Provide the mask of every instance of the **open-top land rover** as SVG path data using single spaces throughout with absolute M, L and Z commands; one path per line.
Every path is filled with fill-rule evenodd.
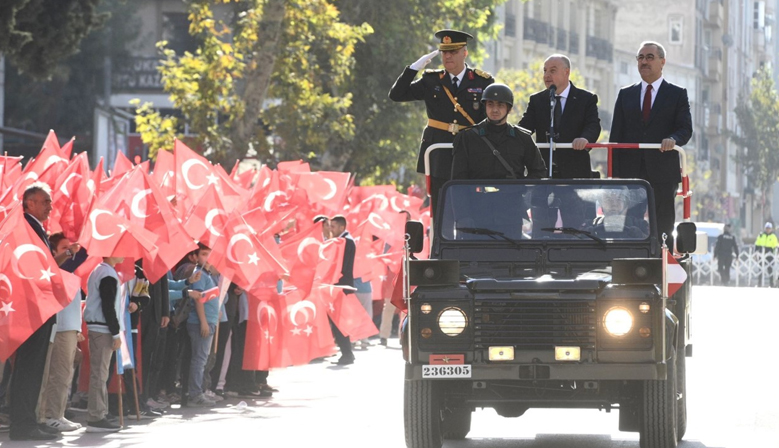
M 408 295 L 408 317 L 403 333 L 405 372 L 404 422 L 407 446 L 415 448 L 439 448 L 445 439 L 462 439 L 468 434 L 474 409 L 490 407 L 504 417 L 518 417 L 531 408 L 583 408 L 619 411 L 619 430 L 639 432 L 642 448 L 674 448 L 686 430 L 685 357 L 692 354 L 689 336 L 690 286 L 686 281 L 671 297 L 667 297 L 666 260 L 662 237 L 656 229 L 653 194 L 649 184 L 641 180 L 451 180 L 442 190 L 433 228 L 421 230 L 421 223 L 410 222 L 407 228 L 412 253 L 420 251 L 423 231 L 432 233 L 430 260 L 409 260 L 407 279 L 414 291 Z M 683 223 L 677 229 L 677 250 L 682 254 L 695 251 L 695 224 Z M 675 268 L 689 270 L 689 256 L 681 256 Z

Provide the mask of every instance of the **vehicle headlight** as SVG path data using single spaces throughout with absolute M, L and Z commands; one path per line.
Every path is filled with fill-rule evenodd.
M 438 325 L 442 332 L 448 336 L 454 337 L 462 333 L 467 326 L 468 320 L 464 311 L 455 307 L 450 307 L 443 310 L 438 317 Z
M 631 331 L 634 320 L 632 315 L 625 307 L 615 306 L 606 311 L 603 317 L 603 323 L 604 327 L 609 334 L 616 337 L 620 337 L 625 335 Z

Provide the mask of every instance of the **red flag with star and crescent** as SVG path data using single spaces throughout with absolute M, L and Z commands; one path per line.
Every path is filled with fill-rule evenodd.
M 61 310 L 71 302 L 79 288 L 80 283 L 78 277 L 59 269 L 49 249 L 25 220 L 21 207 L 16 207 L 0 225 L 0 361 L 7 360 L 21 344 L 53 315 Z

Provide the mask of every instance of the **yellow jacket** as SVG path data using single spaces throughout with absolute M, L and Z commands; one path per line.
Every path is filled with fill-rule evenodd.
M 777 238 L 776 234 L 772 233 L 768 234 L 763 231 L 758 237 L 755 242 L 755 247 L 761 247 L 771 249 L 776 249 L 777 245 L 779 245 L 779 241 Z

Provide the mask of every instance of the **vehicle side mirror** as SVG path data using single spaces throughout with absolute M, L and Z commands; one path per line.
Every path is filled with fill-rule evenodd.
M 696 226 L 693 222 L 683 222 L 678 224 L 676 230 L 677 234 L 676 241 L 676 249 L 678 253 L 694 253 L 697 245 Z
M 421 252 L 423 248 L 424 242 L 424 228 L 423 224 L 419 221 L 407 221 L 405 225 L 405 234 L 409 236 L 409 244 L 411 253 L 415 254 Z

